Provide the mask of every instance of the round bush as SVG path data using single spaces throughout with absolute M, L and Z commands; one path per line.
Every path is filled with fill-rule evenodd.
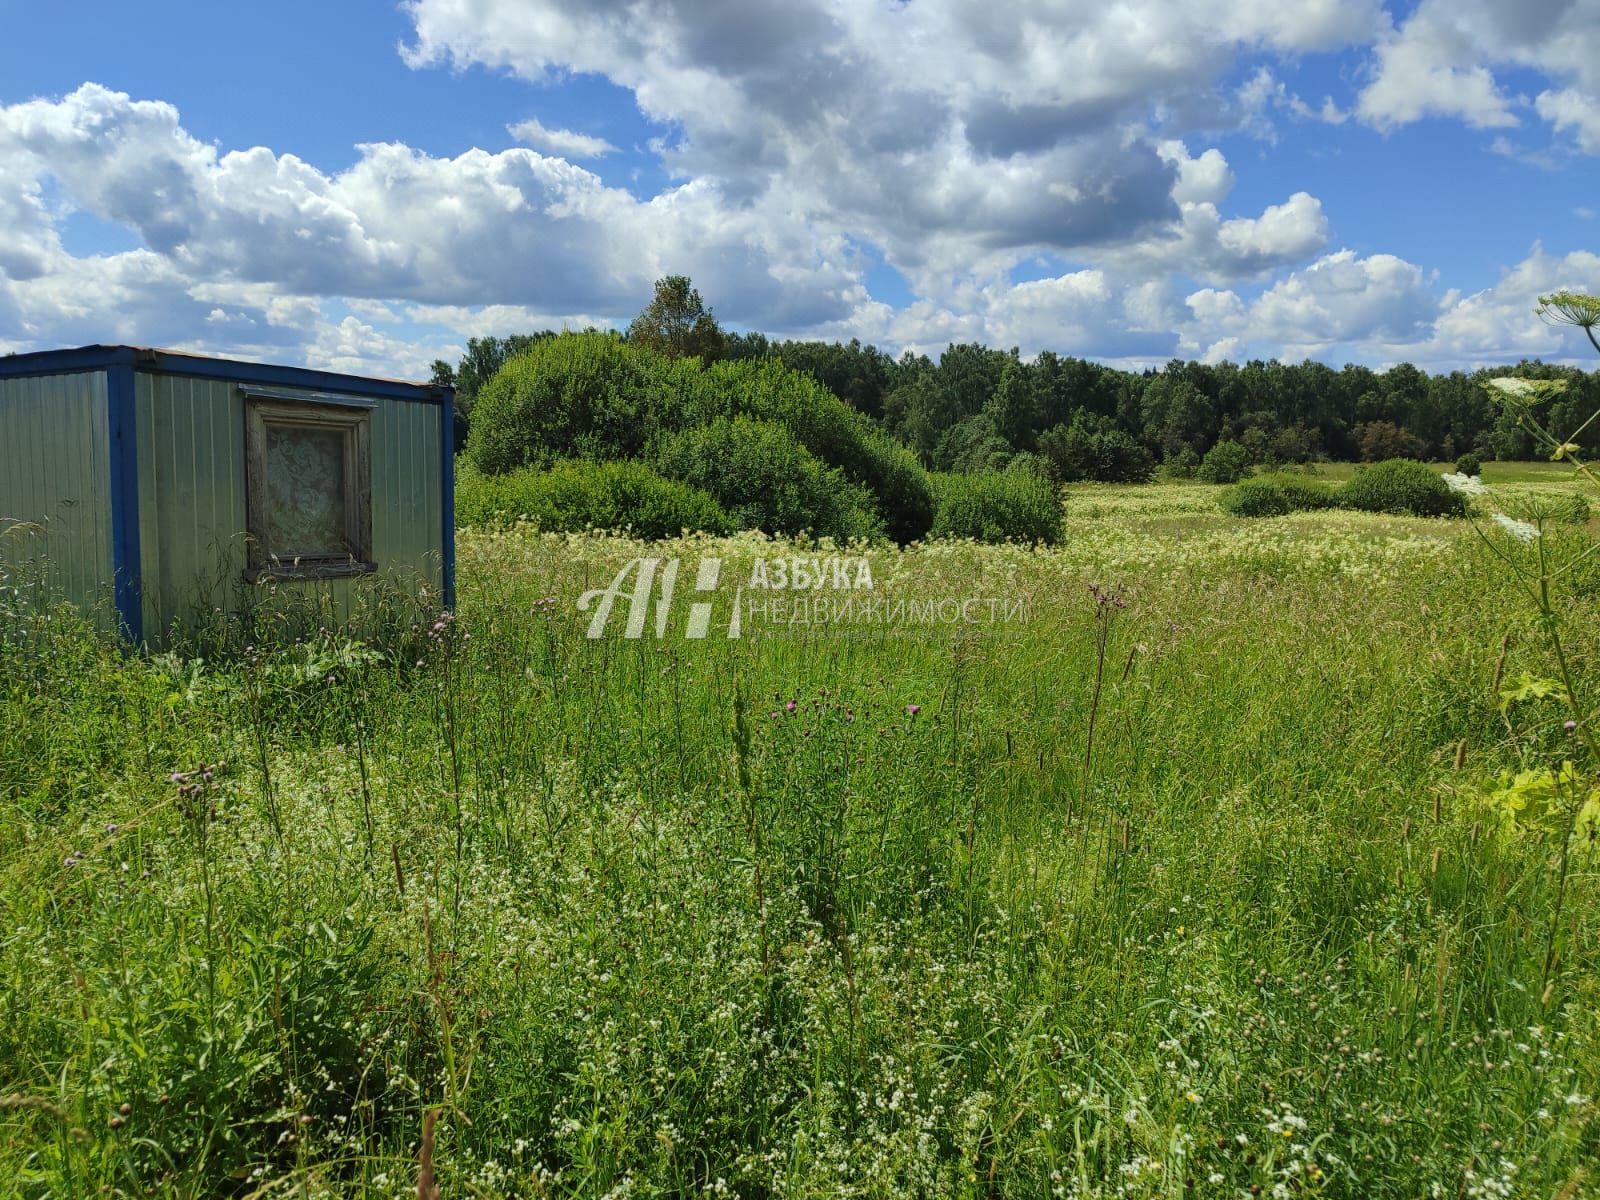
M 460 525 L 496 528 L 527 520 L 546 531 L 577 532 L 592 528 L 611 530 L 630 529 L 639 536 L 652 539 L 674 537 L 686 530 L 720 534 L 733 532 L 734 522 L 716 501 L 700 489 L 661 476 L 640 462 L 567 461 L 546 470 L 528 468 L 500 475 L 486 475 L 467 465 L 457 474 L 456 513 Z
M 1480 476 L 1482 468 L 1479 456 L 1471 452 L 1467 452 L 1458 457 L 1455 463 L 1455 473 L 1471 476 Z
M 1195 478 L 1201 482 L 1216 484 L 1235 484 L 1250 472 L 1252 463 L 1249 451 L 1237 441 L 1225 440 L 1215 444 L 1206 454 L 1195 472 Z
M 497 474 L 528 466 L 545 466 L 564 458 L 611 459 L 632 457 L 642 450 L 664 410 L 677 408 L 686 373 L 696 367 L 669 363 L 606 333 L 565 333 L 538 341 L 526 352 L 508 361 L 479 393 L 472 413 L 472 434 L 468 452 L 474 466 L 486 474 Z
M 1437 473 L 1421 462 L 1409 459 L 1391 459 L 1363 468 L 1339 490 L 1338 499 L 1343 507 L 1362 511 L 1421 516 L 1459 516 L 1465 513 L 1465 505 L 1461 496 L 1451 490 Z
M 1284 515 L 1291 512 L 1330 508 L 1336 504 L 1335 492 L 1324 483 L 1300 475 L 1279 474 L 1243 480 L 1229 488 L 1219 499 L 1220 506 L 1232 515 L 1247 517 L 1264 517 Z
M 1236 516 L 1256 518 L 1286 515 L 1292 509 L 1282 489 L 1264 480 L 1244 480 L 1230 487 L 1219 499 L 1219 505 L 1224 511 Z
M 968 475 L 944 475 L 936 477 L 938 501 L 932 532 L 933 537 L 970 538 L 985 542 L 1055 543 L 1061 537 L 1062 505 L 1055 485 L 1037 474 L 1020 472 L 987 472 Z
M 784 426 L 806 451 L 871 492 L 888 534 L 898 542 L 908 542 L 926 534 L 933 520 L 934 500 L 931 482 L 913 453 L 804 372 L 789 369 L 779 361 L 765 358 L 718 362 L 696 377 L 678 420 L 683 427 L 740 415 Z
M 783 425 L 741 416 L 716 420 L 663 436 L 653 450 L 653 460 L 659 473 L 701 489 L 722 505 L 737 527 L 788 535 L 806 532 L 839 540 L 882 537 L 884 530 L 870 493 L 803 447 Z

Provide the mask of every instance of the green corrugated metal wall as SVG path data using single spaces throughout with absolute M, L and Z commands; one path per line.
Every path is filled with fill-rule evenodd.
M 86 607 L 95 606 L 111 622 L 110 595 L 114 577 L 109 474 L 107 379 L 104 370 L 23 378 L 0 379 L 0 557 L 15 565 L 32 560 L 45 564 L 51 592 Z
M 200 611 L 219 609 L 231 614 L 264 593 L 242 582 L 246 520 L 244 402 L 238 383 L 140 372 L 135 383 L 140 529 L 145 633 L 155 643 L 175 620 L 188 625 Z M 381 573 L 397 582 L 424 581 L 437 592 L 441 582 L 442 525 L 440 416 L 437 404 L 379 398 L 370 418 L 373 552 Z M 365 580 L 338 579 L 319 581 L 280 581 L 271 585 L 284 603 L 328 599 L 337 614 L 349 617 Z

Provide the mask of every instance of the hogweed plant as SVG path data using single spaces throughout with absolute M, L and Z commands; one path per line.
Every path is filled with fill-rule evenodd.
M 1501 710 L 1519 757 L 1519 769 L 1507 772 L 1485 800 L 1512 835 L 1554 842 L 1550 864 L 1555 877 L 1555 895 L 1546 938 L 1540 982 L 1543 1003 L 1553 998 L 1560 934 L 1575 841 L 1592 846 L 1600 829 L 1600 744 L 1596 737 L 1596 697 L 1578 678 L 1562 594 L 1578 567 L 1600 549 L 1600 541 L 1578 546 L 1553 535 L 1556 526 L 1571 519 L 1572 502 L 1529 498 L 1518 505 L 1496 504 L 1494 491 L 1475 477 L 1459 473 L 1443 476 L 1450 488 L 1488 510 L 1487 521 L 1471 510 L 1474 528 L 1530 603 L 1554 679 L 1524 674 L 1500 686 Z M 1600 479 L 1585 460 L 1579 438 L 1600 416 L 1599 410 L 1566 436 L 1559 436 L 1537 415 L 1567 388 L 1566 381 L 1497 376 L 1483 385 L 1551 461 L 1570 464 L 1574 475 L 1600 494 Z M 1537 313 L 1549 323 L 1580 326 L 1599 351 L 1594 329 L 1600 322 L 1600 298 L 1565 292 L 1541 297 Z M 1548 698 L 1557 701 L 1567 712 L 1556 749 L 1538 738 L 1520 739 L 1510 717 Z

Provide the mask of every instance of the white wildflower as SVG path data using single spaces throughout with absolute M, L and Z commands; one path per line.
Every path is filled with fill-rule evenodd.
M 1483 484 L 1480 478 L 1463 473 L 1445 473 L 1442 478 L 1452 491 L 1465 495 L 1475 496 L 1488 494 L 1489 489 Z
M 1537 391 L 1535 384 L 1530 380 L 1514 377 L 1498 377 L 1485 381 L 1487 385 L 1507 395 L 1521 399 L 1526 398 Z
M 1493 520 L 1503 528 L 1508 535 L 1525 542 L 1531 541 L 1541 535 L 1538 527 L 1532 524 L 1512 518 L 1502 513 L 1497 512 L 1492 514 Z

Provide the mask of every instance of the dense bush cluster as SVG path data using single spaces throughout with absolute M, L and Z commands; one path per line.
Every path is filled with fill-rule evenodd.
M 1465 514 L 1465 505 L 1461 496 L 1450 490 L 1437 473 L 1421 462 L 1408 459 L 1391 459 L 1362 469 L 1339 490 L 1341 506 L 1362 511 L 1419 516 L 1457 516 Z
M 882 537 L 882 524 L 870 492 L 808 451 L 780 423 L 741 416 L 716 418 L 663 437 L 652 451 L 652 460 L 663 476 L 683 481 L 711 496 L 729 513 L 737 527 L 790 535 L 806 532 L 839 540 Z
M 1348 482 L 1336 490 L 1328 484 L 1305 476 L 1285 473 L 1244 479 L 1223 493 L 1219 501 L 1221 508 L 1233 515 L 1249 517 L 1281 516 L 1291 512 L 1339 507 L 1368 512 L 1418 516 L 1460 516 L 1465 514 L 1465 503 L 1431 468 L 1414 460 L 1394 459 L 1363 468 Z
M 1063 509 L 1054 483 L 1034 472 L 1009 470 L 965 475 L 947 474 L 938 477 L 939 504 L 932 533 L 935 537 L 970 538 L 986 542 L 1014 541 L 1029 544 L 1051 544 L 1060 539 Z
M 1219 502 L 1223 509 L 1233 515 L 1245 517 L 1261 517 L 1285 515 L 1291 512 L 1333 508 L 1339 503 L 1337 493 L 1327 484 L 1302 475 L 1276 474 L 1243 480 L 1224 492 Z
M 1195 472 L 1195 478 L 1202 482 L 1216 484 L 1235 484 L 1252 470 L 1252 460 L 1248 450 L 1236 441 L 1221 441 L 1211 448 L 1205 455 Z
M 522 354 L 510 359 L 480 392 L 474 410 L 469 453 L 472 463 L 485 474 L 498 474 L 526 466 L 542 467 L 564 458 L 616 459 L 638 456 L 663 413 L 674 407 L 674 397 L 681 389 L 685 368 L 632 346 L 614 336 L 590 332 L 537 340 Z
M 527 521 L 546 531 L 575 532 L 590 529 L 615 530 L 630 529 L 635 535 L 653 539 L 677 536 L 685 530 L 713 533 L 734 532 L 736 523 L 710 495 L 694 486 L 660 476 L 643 462 L 562 461 L 547 470 L 525 468 L 499 475 L 487 475 L 468 465 L 457 474 L 456 517 L 464 525 L 491 528 Z
M 1154 457 L 1149 450 L 1107 418 L 1095 417 L 1080 411 L 1069 425 L 1058 425 L 1039 434 L 1036 450 L 1051 466 L 1056 477 L 1065 482 L 1088 480 L 1119 483 L 1144 483 L 1153 478 L 1156 470 Z
M 717 363 L 694 379 L 679 419 L 697 424 L 723 417 L 746 416 L 780 424 L 798 444 L 821 461 L 840 470 L 848 480 L 870 491 L 887 534 L 902 543 L 924 536 L 933 521 L 933 494 L 930 481 L 913 454 L 806 374 L 791 370 L 776 361 L 744 361 Z
M 913 452 L 810 376 L 775 360 L 747 359 L 706 364 L 696 357 L 665 358 L 609 333 L 589 332 L 526 340 L 477 395 L 457 512 L 464 524 L 488 525 L 524 517 L 552 530 L 628 526 L 651 537 L 692 529 L 754 528 L 777 534 L 913 541 L 928 535 L 936 523 L 936 497 L 931 479 Z M 978 484 L 980 492 L 1013 498 L 993 505 L 977 526 L 992 540 L 1037 540 L 1040 526 L 1031 512 L 1014 528 L 1002 514 L 1027 510 L 1015 497 L 1053 494 L 1054 463 L 1047 454 L 1018 456 L 1020 482 Z M 1130 477 L 1149 477 L 1149 452 L 1127 443 L 1144 465 Z M 966 512 L 945 519 L 947 527 L 968 529 L 973 518 Z

